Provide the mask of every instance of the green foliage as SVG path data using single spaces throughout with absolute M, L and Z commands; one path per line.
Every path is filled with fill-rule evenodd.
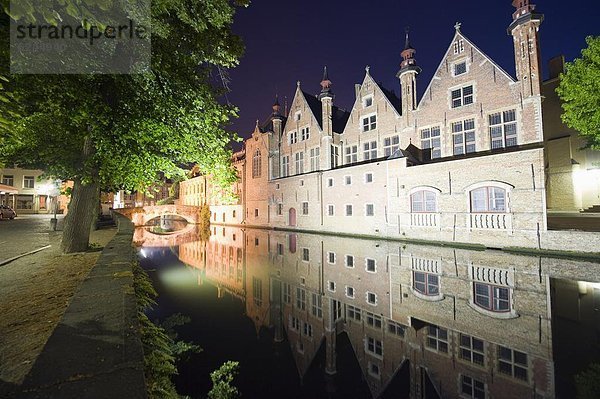
M 206 229 L 210 227 L 210 220 L 211 214 L 209 205 L 206 205 L 206 204 L 201 206 L 199 220 L 200 230 L 202 230 Z
M 578 399 L 597 399 L 600 395 L 600 363 L 594 363 L 587 369 L 575 376 L 575 380 Z
M 233 381 L 239 370 L 239 362 L 227 361 L 217 370 L 210 374 L 213 385 L 212 389 L 208 394 L 208 399 L 235 399 L 240 397 L 240 393 L 236 387 L 232 385 Z
M 192 353 L 199 353 L 203 350 L 199 346 L 192 343 L 183 341 L 178 339 L 178 334 L 175 330 L 175 328 L 189 323 L 192 320 L 188 317 L 179 313 L 175 313 L 159 323 L 155 323 L 160 325 L 172 342 L 171 348 L 171 352 L 177 361 L 183 360 L 187 360 Z
M 578 131 L 587 141 L 587 146 L 600 151 L 600 37 L 587 37 L 588 47 L 582 50 L 582 56 L 566 66 L 566 73 L 562 74 L 560 84 L 557 91 L 562 101 L 563 112 L 562 119 L 564 123 L 571 128 Z

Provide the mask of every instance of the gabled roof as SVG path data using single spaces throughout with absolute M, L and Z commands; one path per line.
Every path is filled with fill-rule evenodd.
M 338 133 L 342 133 L 344 129 L 350 114 L 349 112 L 334 105 L 332 108 L 332 128 L 334 132 Z M 318 123 L 321 129 L 323 128 L 322 117 L 322 104 L 320 100 L 314 95 L 312 95 L 304 91 L 301 91 L 310 109 Z
M 396 96 L 395 92 L 393 90 L 389 90 L 381 85 L 382 84 L 378 83 L 377 84 L 388 100 L 398 113 L 400 116 L 402 113 L 401 100 L 400 98 Z
M 449 56 L 450 52 L 453 48 L 453 43 L 459 38 L 460 38 L 467 42 L 473 49 L 477 51 L 488 61 L 497 69 L 508 79 L 512 82 L 516 82 L 516 80 L 513 76 L 508 73 L 491 58 L 487 54 L 482 51 L 470 40 L 458 29 L 457 29 L 454 36 L 449 45 L 447 50 L 444 54 L 429 83 L 421 98 L 418 103 L 417 110 L 421 105 L 426 93 L 430 90 L 435 78 L 440 70 L 443 66 L 446 59 Z

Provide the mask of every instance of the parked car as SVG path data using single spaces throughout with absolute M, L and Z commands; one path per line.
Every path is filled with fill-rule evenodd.
M 10 207 L 5 205 L 0 205 L 0 219 L 14 219 L 17 215 L 15 211 Z

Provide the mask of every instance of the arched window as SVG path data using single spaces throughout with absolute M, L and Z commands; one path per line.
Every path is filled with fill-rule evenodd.
M 253 178 L 260 177 L 261 175 L 261 154 L 260 150 L 257 149 L 254 154 L 253 157 L 252 170 L 252 174 Z
M 414 192 L 410 197 L 411 201 L 411 213 L 429 213 L 437 211 L 437 197 L 436 192 L 428 190 L 422 190 Z
M 486 310 L 494 312 L 510 312 L 510 289 L 507 287 L 502 287 L 478 282 L 474 282 L 473 291 L 474 304 Z
M 436 296 L 440 294 L 439 287 L 439 276 L 435 274 L 428 273 L 417 271 L 413 271 L 413 289 L 419 293 L 423 295 L 430 296 Z
M 471 212 L 474 213 L 503 213 L 507 212 L 507 193 L 505 189 L 499 187 L 489 186 L 474 189 L 470 192 Z

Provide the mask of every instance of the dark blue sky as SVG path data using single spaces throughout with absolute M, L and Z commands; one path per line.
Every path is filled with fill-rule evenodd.
M 399 66 L 405 27 L 410 25 L 412 45 L 417 49 L 417 60 L 423 69 L 418 81 L 419 94 L 424 91 L 453 37 L 455 23 L 460 20 L 463 34 L 514 77 L 514 59 L 512 41 L 505 31 L 513 17 L 511 0 L 373 0 L 369 1 L 315 0 L 254 0 L 249 8 L 238 10 L 233 30 L 245 40 L 246 52 L 238 67 L 230 71 L 231 78 L 229 100 L 240 108 L 240 118 L 234 121 L 232 128 L 245 138 L 253 131 L 256 118 L 264 120 L 270 113 L 275 93 L 291 102 L 297 80 L 301 80 L 303 90 L 313 93 L 319 92 L 323 66 L 327 65 L 336 96 L 335 104 L 350 110 L 354 99 L 354 84 L 362 81 L 365 66 L 370 64 L 372 76 L 386 87 L 399 93 L 399 83 L 395 76 Z M 547 75 L 547 61 L 554 56 L 564 54 L 568 61 L 578 56 L 588 35 L 600 35 L 600 0 L 565 1 L 559 0 L 536 0 L 537 10 L 545 14 L 545 20 L 540 29 L 543 72 Z

